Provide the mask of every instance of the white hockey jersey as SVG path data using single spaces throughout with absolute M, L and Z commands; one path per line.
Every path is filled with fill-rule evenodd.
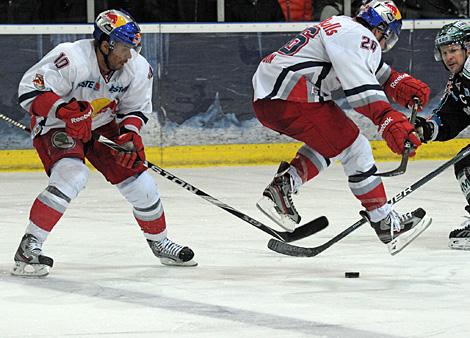
M 334 16 L 316 25 L 308 27 L 280 49 L 264 58 L 259 65 L 253 78 L 254 100 L 263 99 L 278 99 L 301 102 L 323 102 L 332 99 L 331 95 L 332 91 L 342 88 L 350 105 L 355 109 L 367 106 L 380 101 L 389 106 L 388 100 L 381 86 L 390 76 L 391 68 L 381 61 L 381 46 L 371 31 L 348 16 Z
M 21 106 L 32 114 L 32 124 L 33 136 L 39 133 L 44 134 L 52 128 L 63 128 L 66 124 L 54 115 L 59 105 L 73 98 L 80 101 L 88 101 L 93 108 L 92 128 L 96 129 L 114 120 L 129 129 L 138 132 L 148 119 L 146 115 L 152 113 L 152 104 L 151 100 L 153 77 L 152 69 L 144 57 L 131 50 L 132 56 L 121 70 L 113 72 L 105 77 L 101 75 L 94 47 L 94 40 L 88 39 L 69 43 L 63 43 L 58 45 L 25 73 L 19 85 L 19 101 Z

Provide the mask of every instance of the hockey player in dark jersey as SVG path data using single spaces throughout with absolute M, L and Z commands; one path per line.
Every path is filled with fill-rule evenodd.
M 470 26 L 462 21 L 456 21 L 450 24 L 444 25 L 436 36 L 434 53 L 436 61 L 440 61 L 451 74 L 446 87 L 444 95 L 438 106 L 428 118 L 417 117 L 416 126 L 422 142 L 435 141 L 446 141 L 454 138 L 470 124 L 470 59 L 468 55 L 469 51 L 467 45 L 470 40 Z M 466 211 L 470 213 L 470 158 L 466 157 L 455 164 L 454 169 L 456 178 L 467 201 Z M 470 250 L 470 217 L 460 227 L 449 234 L 449 247 L 453 249 Z M 469 145 L 461 150 L 468 149 Z

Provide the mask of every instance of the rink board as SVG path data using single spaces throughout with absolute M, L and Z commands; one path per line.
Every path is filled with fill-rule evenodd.
M 281 144 L 243 144 L 188 146 L 156 147 L 146 147 L 147 158 L 150 162 L 167 167 L 192 167 L 203 166 L 254 165 L 275 164 L 282 160 L 288 160 L 294 157 L 295 153 L 301 145 L 300 143 L 285 143 Z M 22 150 L 0 150 L 0 171 L 18 171 L 41 170 L 42 165 L 35 151 L 30 149 Z M 437 142 L 420 146 L 415 160 L 438 160 L 449 159 L 469 143 L 470 139 L 455 139 L 445 142 Z M 389 150 L 384 141 L 370 141 L 376 161 L 397 161 L 400 157 L 395 155 Z

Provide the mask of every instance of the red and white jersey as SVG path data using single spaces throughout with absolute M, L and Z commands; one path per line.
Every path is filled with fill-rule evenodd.
M 132 56 L 121 70 L 112 72 L 107 76 L 102 76 L 100 72 L 94 46 L 94 40 L 88 39 L 69 43 L 63 43 L 58 45 L 25 73 L 19 85 L 19 101 L 21 106 L 32 114 L 32 128 L 42 126 L 41 135 L 53 128 L 63 128 L 66 124 L 54 115 L 59 104 L 67 102 L 73 98 L 80 101 L 88 101 L 93 108 L 92 128 L 95 129 L 115 120 L 128 129 L 138 132 L 148 119 L 146 115 L 152 113 L 152 104 L 151 100 L 153 77 L 152 69 L 144 57 L 131 50 Z
M 253 78 L 254 100 L 263 99 L 277 99 L 301 102 L 323 102 L 332 99 L 331 95 L 332 91 L 342 88 L 350 105 L 365 115 L 373 118 L 374 110 L 383 110 L 390 105 L 381 85 L 390 77 L 391 68 L 381 61 L 382 51 L 379 43 L 371 31 L 348 16 L 334 16 L 316 25 L 308 27 L 280 49 L 264 58 L 261 62 Z

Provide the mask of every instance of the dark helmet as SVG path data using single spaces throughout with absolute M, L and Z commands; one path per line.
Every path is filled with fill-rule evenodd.
M 393 48 L 397 41 L 401 30 L 402 22 L 402 17 L 398 8 L 393 1 L 381 0 L 374 0 L 370 1 L 364 1 L 364 3 L 356 17 L 367 25 L 369 29 L 378 28 L 383 34 L 385 41 L 385 46 L 382 52 L 386 52 Z
M 441 29 L 436 36 L 434 46 L 434 56 L 436 61 L 442 61 L 442 57 L 440 47 L 447 45 L 457 44 L 461 46 L 462 48 L 467 49 L 466 43 L 470 40 L 470 26 L 466 22 L 462 21 L 456 21 L 449 24 L 444 25 Z
M 93 35 L 96 41 L 100 42 L 106 39 L 110 42 L 111 47 L 114 47 L 114 43 L 117 42 L 121 43 L 139 52 L 141 48 L 141 31 L 138 25 L 130 15 L 122 11 L 116 10 L 108 10 L 99 14 L 96 19 L 94 25 L 94 30 Z

